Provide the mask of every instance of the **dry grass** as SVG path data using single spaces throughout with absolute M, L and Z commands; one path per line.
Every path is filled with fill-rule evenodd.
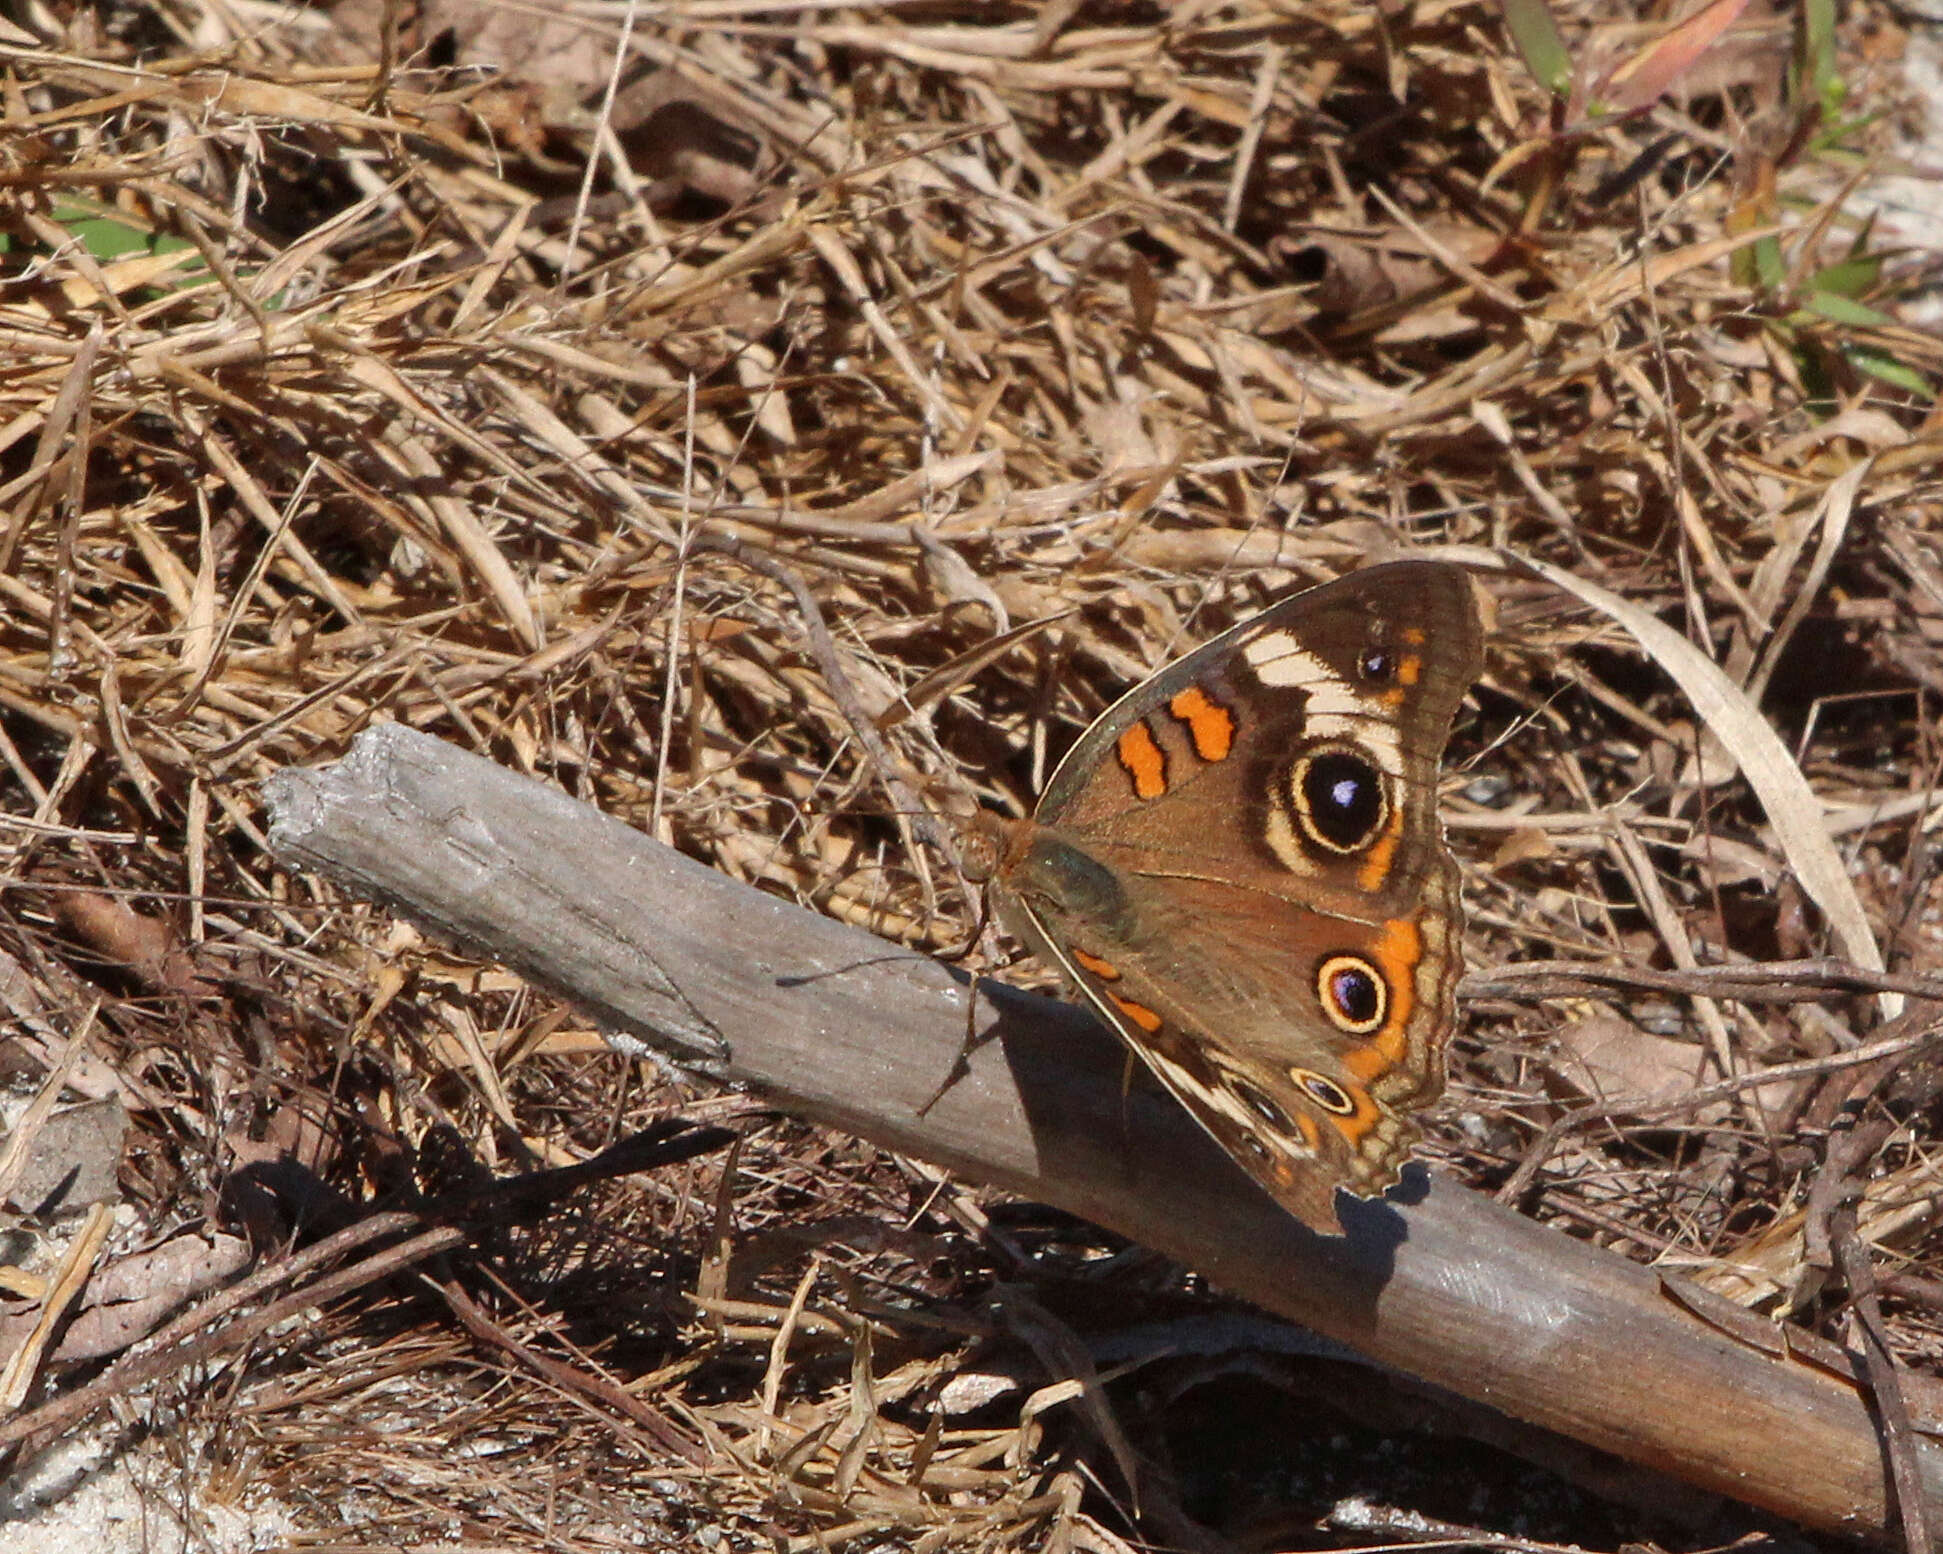
M 775 11 L 677 2 L 633 21 L 633 80 L 596 114 L 620 8 L 586 5 L 542 32 L 523 13 L 427 8 L 465 39 L 457 69 L 381 68 L 369 18 L 191 1 L 78 12 L 53 46 L 9 45 L 0 339 L 0 693 L 14 1049 L 40 1063 L 103 1001 L 76 1084 L 131 1106 L 129 1245 L 209 1217 L 275 1240 L 367 1204 L 578 1158 L 669 1113 L 736 1122 L 747 1111 L 611 1057 L 568 1011 L 266 861 L 254 785 L 276 768 L 330 757 L 374 719 L 403 719 L 555 782 L 740 878 L 918 946 L 960 942 L 967 907 L 863 752 L 778 565 L 808 588 L 899 773 L 937 811 L 1026 804 L 1049 758 L 1130 679 L 1290 585 L 1401 551 L 1541 558 L 1602 585 L 1697 641 L 1780 732 L 1892 969 L 1939 968 L 1935 699 L 1943 689 L 1943 544 L 1927 393 L 1936 340 L 1838 302 L 1819 269 L 1873 244 L 1864 163 L 1881 123 L 1811 145 L 1781 88 L 1786 28 L 1749 22 L 1709 55 L 1687 101 L 1561 140 L 1490 6 L 932 6 Z M 1076 1393 L 1090 1341 L 1209 1303 L 1190 1278 L 1079 1226 L 979 1196 L 847 1142 L 751 1113 L 740 1149 L 579 1190 L 545 1215 L 474 1228 L 482 1250 L 264 1332 L 236 1369 L 180 1371 L 155 1384 L 198 1495 L 273 1489 L 321 1532 L 366 1543 L 472 1538 L 504 1547 L 1117 1547 L 1125 1450 L 1157 1462 L 1147 1535 L 1187 1540 L 1183 1503 L 1248 1545 L 1317 1537 L 1218 1483 L 1177 1429 L 1198 1390 L 1234 1380 L 1292 1397 L 1293 1372 L 1170 1332 L 1113 1413 Z M 1886 1118 L 1864 1206 L 1900 1354 L 1933 1371 L 1943 1325 L 1928 1068 L 1844 1070 L 1681 1107 L 1695 1085 L 1869 1041 L 1878 1005 L 1849 990 L 1784 1004 L 1624 987 L 1544 997 L 1494 983 L 1468 1006 L 1438 1158 L 1568 1232 L 1681 1264 L 1762 1309 L 1836 1321 L 1843 1290 L 1809 1274 L 1805 1188 L 1845 1105 Z M 1489 677 L 1456 735 L 1448 812 L 1465 865 L 1474 969 L 1556 958 L 1652 969 L 1850 953 L 1794 880 L 1798 849 L 1672 679 L 1613 622 L 1531 576 L 1502 572 Z M 1849 16 L 1841 73 L 1858 105 L 1886 105 L 1884 16 Z M 1378 1474 L 1375 1496 L 1508 1530 L 1532 1494 L 1474 1504 Z M 1583 7 L 1566 32 L 1590 59 L 1643 34 Z M 1594 1543 L 1634 1532 L 1574 1503 L 1551 1531 Z M 1001 657 L 980 646 L 1030 622 L 1049 623 Z M 238 1178 L 296 1159 L 308 1185 Z M 1906 258 L 1865 278 L 1883 310 Z

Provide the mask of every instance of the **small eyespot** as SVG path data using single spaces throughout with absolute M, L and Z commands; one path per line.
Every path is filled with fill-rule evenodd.
M 1299 759 L 1292 774 L 1292 793 L 1304 836 L 1335 853 L 1353 853 L 1368 847 L 1382 832 L 1389 818 L 1389 802 L 1383 774 L 1367 757 L 1353 750 L 1324 749 Z
M 1287 1112 L 1271 1097 L 1257 1086 L 1247 1081 L 1230 1077 L 1227 1084 L 1232 1093 L 1242 1100 L 1267 1126 L 1284 1135 L 1293 1127 Z
M 1370 1035 L 1381 1028 L 1388 1011 L 1388 988 L 1378 969 L 1363 957 L 1345 954 L 1327 957 L 1318 968 L 1316 979 L 1317 994 L 1326 1015 L 1340 1030 L 1352 1035 Z
M 1289 1071 L 1291 1078 L 1311 1100 L 1328 1112 L 1340 1116 L 1354 1116 L 1358 1109 L 1355 1101 L 1341 1085 L 1321 1074 L 1307 1069 L 1292 1067 Z
M 1253 1155 L 1260 1160 L 1266 1161 L 1272 1158 L 1270 1149 L 1262 1140 L 1251 1134 L 1243 1133 L 1239 1135 L 1241 1144 Z
M 1395 673 L 1396 662 L 1392 654 L 1385 648 L 1373 647 L 1362 652 L 1357 666 L 1360 676 L 1367 681 L 1388 681 Z

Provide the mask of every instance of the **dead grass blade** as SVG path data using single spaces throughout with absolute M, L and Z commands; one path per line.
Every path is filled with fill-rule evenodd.
M 1823 807 L 1767 718 L 1713 661 L 1655 616 L 1606 589 L 1533 557 L 1514 557 L 1511 561 L 1596 608 L 1623 627 L 1677 684 L 1761 800 L 1791 869 L 1824 915 L 1845 956 L 1869 971 L 1886 969 L 1881 952 L 1847 868 L 1825 828 Z M 1886 991 L 1876 995 L 1885 1022 L 1901 1010 L 1901 995 Z

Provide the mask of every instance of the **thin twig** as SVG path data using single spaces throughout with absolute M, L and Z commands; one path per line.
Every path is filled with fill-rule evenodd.
M 1694 1090 L 1672 1100 L 1614 1099 L 1558 1119 L 1535 1139 L 1517 1170 L 1495 1195 L 1500 1202 L 1517 1203 L 1564 1139 L 1627 1116 L 1641 1123 L 1661 1122 L 1749 1090 L 1797 1081 L 1904 1056 L 1936 1040 L 1943 1031 L 1943 1022 L 1933 1006 L 1918 1006 L 1884 1029 L 1893 1032 L 1875 1042 L 1847 1052 L 1770 1067 L 1758 1073 L 1738 1075 Z
M 1574 998 L 1609 989 L 1635 989 L 1755 1003 L 1799 1003 L 1847 993 L 1900 992 L 1913 997 L 1943 1001 L 1943 977 L 1876 971 L 1833 957 L 1665 970 L 1595 962 L 1539 961 L 1500 966 L 1466 975 L 1459 990 L 1464 998 L 1498 998 L 1532 1002 L 1547 999 Z

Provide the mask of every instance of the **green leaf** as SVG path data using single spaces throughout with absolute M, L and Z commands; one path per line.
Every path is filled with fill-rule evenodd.
M 95 218 L 66 222 L 67 228 L 81 243 L 89 255 L 99 262 L 107 262 L 137 254 L 147 254 L 150 250 L 150 235 L 121 221 Z
M 1834 0 L 1803 0 L 1798 37 L 1798 68 L 1796 91 L 1798 103 L 1817 105 L 1825 117 L 1834 118 L 1847 96 L 1847 87 L 1836 71 L 1835 36 L 1836 10 Z
M 1880 256 L 1856 254 L 1843 261 L 1827 266 L 1811 275 L 1803 288 L 1810 294 L 1826 294 L 1853 299 L 1873 289 L 1880 282 L 1882 265 Z
M 1830 292 L 1816 290 L 1811 292 L 1805 300 L 1806 309 L 1823 319 L 1836 324 L 1862 328 L 1890 327 L 1894 321 L 1883 313 L 1849 297 Z
M 1859 371 L 1926 401 L 1934 398 L 1935 391 L 1929 381 L 1913 368 L 1886 352 L 1870 347 L 1851 345 L 1844 348 L 1844 357 Z
M 1563 99 L 1569 95 L 1573 71 L 1573 61 L 1546 0 L 1499 0 L 1500 8 L 1515 46 L 1532 77 L 1555 96 Z

